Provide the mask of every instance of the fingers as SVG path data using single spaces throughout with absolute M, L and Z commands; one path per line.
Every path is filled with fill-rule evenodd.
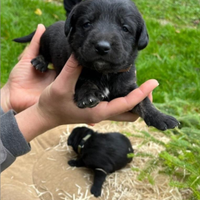
M 148 98 L 149 98 L 152 103 L 153 101 L 153 96 L 151 91 L 148 96 Z
M 32 39 L 30 44 L 25 50 L 22 55 L 22 58 L 25 58 L 30 57 L 31 59 L 36 57 L 38 55 L 39 51 L 40 43 L 40 39 L 45 30 L 45 29 L 44 25 L 40 24 L 39 24 L 35 33 Z
M 134 90 L 125 97 L 127 102 L 127 103 L 131 109 L 140 102 L 152 92 L 159 84 L 156 79 L 152 79 L 150 80 L 149 80 L 144 83 L 138 88 Z
M 110 118 L 109 119 L 109 120 L 116 121 L 132 122 L 133 122 L 137 120 L 139 116 L 136 114 L 134 114 L 130 112 L 125 112 L 127 113 L 123 113 L 119 115 L 114 116 Z
M 73 54 L 72 54 L 66 63 L 58 77 L 56 79 L 54 83 L 57 88 L 58 85 L 58 88 L 63 89 L 65 91 L 69 91 L 74 90 L 75 86 L 82 69 L 81 65 L 80 67 L 79 65 L 76 59 L 75 59 Z
M 127 96 L 115 99 L 110 102 L 102 102 L 97 106 L 99 110 L 99 115 L 107 119 L 125 112 L 129 111 L 139 103 L 146 97 L 151 93 L 151 91 L 159 85 L 157 81 L 157 80 L 152 79 L 150 80 L 149 80 L 144 83 L 138 88 L 129 93 Z

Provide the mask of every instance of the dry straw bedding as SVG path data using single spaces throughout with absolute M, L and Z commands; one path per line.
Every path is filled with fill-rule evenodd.
M 17 161 L 7 170 L 2 175 L 2 182 L 1 191 L 2 200 L 8 200 L 15 196 L 15 200 L 22 199 L 30 200 L 34 199 L 39 200 L 91 200 L 96 199 L 90 193 L 90 189 L 93 179 L 93 173 L 89 169 L 83 168 L 72 168 L 67 163 L 68 160 L 76 156 L 70 147 L 68 147 L 66 141 L 72 129 L 77 126 L 82 126 L 80 125 L 69 125 L 67 126 L 62 126 L 49 131 L 31 142 L 32 149 L 31 152 L 17 159 Z M 139 157 L 135 157 L 133 161 L 124 168 L 112 174 L 108 175 L 102 189 L 102 195 L 98 200 L 179 200 L 184 199 L 178 189 L 169 186 L 169 178 L 155 171 L 153 175 L 155 183 L 154 185 L 150 184 L 147 180 L 139 181 L 137 176 L 139 172 L 133 171 L 132 167 L 142 169 L 149 158 Z M 139 134 L 141 130 L 150 132 L 148 128 L 141 120 L 134 123 L 121 123 L 103 122 L 95 125 L 92 129 L 101 132 L 125 132 Z M 152 142 L 141 145 L 144 139 L 142 138 L 130 136 L 129 138 L 132 144 L 136 154 L 140 152 L 147 153 L 151 152 L 152 154 L 157 155 L 164 148 Z M 163 134 L 161 132 L 151 131 L 151 135 L 166 143 L 169 139 Z

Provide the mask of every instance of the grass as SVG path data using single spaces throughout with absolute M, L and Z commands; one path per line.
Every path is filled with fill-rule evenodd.
M 200 87 L 200 52 L 199 48 L 200 34 L 200 19 L 199 14 L 200 6 L 200 2 L 194 0 L 189 2 L 181 0 L 173 1 L 174 0 L 160 1 L 156 1 L 136 0 L 135 3 L 142 12 L 146 22 L 150 37 L 150 43 L 146 49 L 139 54 L 137 69 L 138 82 L 141 83 L 150 78 L 154 78 L 158 80 L 160 84 L 158 88 L 154 92 L 154 101 L 159 109 L 165 112 L 170 113 L 178 118 L 181 123 L 181 129 L 177 129 L 165 132 L 171 139 L 170 143 L 165 144 L 165 150 L 160 153 L 159 157 L 152 159 L 141 172 L 139 178 L 148 178 L 150 182 L 153 178 L 149 175 L 160 165 L 163 169 L 160 173 L 168 174 L 171 178 L 171 185 L 183 189 L 189 188 L 193 193 L 189 199 L 200 199 L 200 159 L 199 155 L 200 151 Z M 155 143 L 155 139 L 150 139 Z
M 41 23 L 47 26 L 51 25 L 54 22 L 60 20 L 65 20 L 65 12 L 63 7 L 59 4 L 46 1 L 34 0 L 20 0 L 16 1 L 12 0 L 1 1 L 1 85 L 5 84 L 6 81 L 11 70 L 18 60 L 17 58 L 24 49 L 25 45 L 14 43 L 12 39 L 23 36 L 30 33 L 35 30 L 38 24 Z M 37 14 L 37 9 L 40 9 L 42 13 L 41 15 Z
M 135 3 L 139 9 L 143 16 L 154 20 L 155 19 L 161 21 L 163 20 L 175 25 L 181 26 L 194 27 L 198 27 L 200 26 L 199 21 L 200 20 L 199 16 L 200 8 L 200 4 L 198 0 L 192 0 L 188 1 L 184 0 L 156 0 L 152 1 L 142 0 L 134 0 Z
M 158 80 L 160 85 L 153 93 L 155 105 L 164 112 L 176 116 L 181 122 L 182 128 L 164 132 L 172 139 L 169 143 L 165 145 L 166 150 L 161 152 L 155 163 L 162 166 L 164 172 L 172 177 L 171 185 L 181 188 L 190 188 L 193 192 L 193 199 L 200 199 L 200 170 L 199 172 L 200 160 L 199 156 L 200 150 L 200 64 L 200 49 L 199 45 L 200 41 L 200 2 L 197 0 L 157 0 L 153 1 L 141 0 L 134 0 L 135 3 L 141 12 L 145 20 L 148 30 L 150 38 L 150 42 L 146 49 L 140 52 L 137 62 L 137 75 L 139 84 L 148 79 L 154 78 Z M 39 0 L 21 0 L 17 1 L 11 0 L 1 1 L 1 86 L 5 83 L 13 66 L 17 63 L 17 58 L 24 48 L 24 45 L 13 43 L 11 39 L 25 35 L 31 32 L 36 28 L 38 23 L 42 23 L 47 26 L 58 20 L 65 20 L 65 13 L 62 4 Z M 149 173 L 153 170 L 144 170 L 140 172 L 149 177 Z M 39 8 L 42 14 L 36 12 Z M 144 139 L 148 136 L 144 134 Z M 147 164 L 146 169 L 149 169 Z

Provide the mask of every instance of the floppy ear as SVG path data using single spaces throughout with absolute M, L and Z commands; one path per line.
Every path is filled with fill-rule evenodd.
M 65 34 L 67 37 L 70 36 L 71 33 L 74 25 L 74 19 L 73 19 L 75 14 L 76 6 L 75 6 L 70 13 L 65 22 L 65 31 L 64 29 L 65 33 Z
M 143 49 L 147 46 L 149 41 L 149 37 L 147 31 L 145 23 L 144 23 L 139 37 L 138 42 L 138 50 L 142 50 Z

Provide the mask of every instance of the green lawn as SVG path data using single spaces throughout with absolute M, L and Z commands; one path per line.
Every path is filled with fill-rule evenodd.
M 14 38 L 23 36 L 30 33 L 37 28 L 37 26 L 40 22 L 46 26 L 50 25 L 56 21 L 61 20 L 65 20 L 65 12 L 62 4 L 52 3 L 46 1 L 34 0 L 5 0 L 1 2 L 1 82 L 2 86 L 6 81 L 9 73 L 13 66 L 17 63 L 17 59 L 19 55 L 23 50 L 25 46 L 24 44 L 18 44 L 12 41 Z M 38 8 L 42 11 L 42 16 L 35 13 Z
M 164 172 L 174 177 L 178 177 L 179 182 L 175 182 L 172 178 L 172 185 L 182 188 L 190 188 L 194 193 L 193 199 L 200 199 L 199 189 L 200 181 L 200 99 L 200 13 L 200 0 L 192 0 L 188 1 L 184 0 L 157 0 L 153 1 L 141 0 L 134 0 L 135 3 L 141 12 L 146 22 L 150 38 L 150 42 L 146 49 L 140 52 L 137 61 L 137 75 L 139 84 L 148 79 L 154 78 L 158 80 L 160 84 L 158 88 L 153 92 L 155 105 L 163 111 L 176 116 L 181 122 L 183 128 L 164 132 L 171 138 L 171 142 L 166 145 L 166 151 L 161 152 L 160 156 L 157 163 L 163 166 Z M 12 42 L 13 38 L 22 36 L 30 33 L 36 28 L 38 23 L 42 23 L 47 26 L 58 20 L 65 20 L 65 13 L 62 4 L 55 3 L 39 0 L 5 0 L 1 2 L 1 86 L 5 83 L 8 77 L 10 71 L 17 61 L 17 57 L 22 51 L 25 45 L 19 44 Z M 41 15 L 34 13 L 38 8 L 42 11 Z M 178 167 L 179 175 L 175 172 Z M 187 172 L 187 176 L 183 175 Z
M 160 84 L 158 88 L 154 91 L 154 101 L 159 108 L 163 111 L 172 114 L 178 118 L 181 123 L 181 129 L 165 132 L 165 134 L 169 134 L 171 138 L 171 142 L 165 145 L 166 150 L 160 153 L 159 157 L 152 160 L 141 172 L 140 177 L 148 177 L 157 166 L 162 166 L 164 170 L 160 172 L 172 176 L 171 185 L 180 188 L 189 188 L 194 192 L 190 199 L 200 199 L 200 122 L 200 35 L 200 2 L 196 0 L 187 1 L 185 0 L 158 0 L 153 1 L 141 0 L 134 0 L 145 19 L 150 37 L 150 43 L 146 49 L 140 53 L 137 64 L 137 75 L 139 84 L 150 78 L 154 78 L 158 80 Z M 155 138 L 149 137 L 149 140 L 156 141 Z

